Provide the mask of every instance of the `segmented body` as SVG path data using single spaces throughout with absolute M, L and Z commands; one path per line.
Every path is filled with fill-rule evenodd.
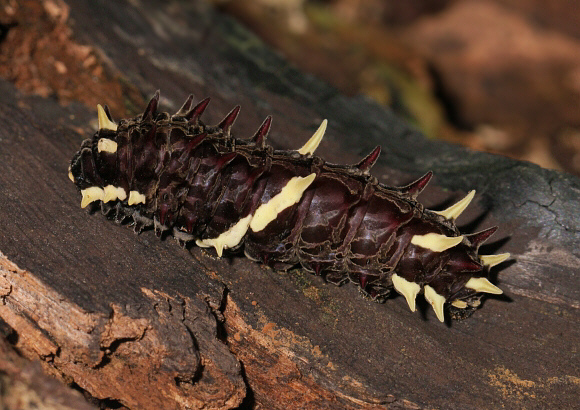
M 298 151 L 276 151 L 264 143 L 272 119 L 267 118 L 253 138 L 247 141 L 235 138 L 229 133 L 239 111 L 237 106 L 218 126 L 206 126 L 199 119 L 207 105 L 207 99 L 192 108 L 192 96 L 176 114 L 157 113 L 158 92 L 143 115 L 114 124 L 107 109 L 99 108 L 99 130 L 91 139 L 85 140 L 72 161 L 69 176 L 83 194 L 82 207 L 99 202 L 104 213 L 114 213 L 116 220 L 131 219 L 137 232 L 152 225 L 159 236 L 167 230 L 183 243 L 195 240 L 201 247 L 214 247 L 220 257 L 225 249 L 232 251 L 242 250 L 250 258 L 283 270 L 298 265 L 310 272 L 324 276 L 330 282 L 340 284 L 349 280 L 359 285 L 364 293 L 375 299 L 382 299 L 393 287 L 404 296 L 414 312 L 416 296 L 422 291 L 442 322 L 445 303 L 449 302 L 457 309 L 467 312 L 478 304 L 480 292 L 502 293 L 487 280 L 487 268 L 506 259 L 510 255 L 477 256 L 478 246 L 496 231 L 495 227 L 470 235 L 461 235 L 454 222 L 473 197 L 473 190 L 464 200 L 444 211 L 438 212 L 427 210 L 415 199 L 431 178 L 431 172 L 407 187 L 391 188 L 380 183 L 368 173 L 381 151 L 378 147 L 357 165 L 349 166 L 329 164 L 313 154 L 325 131 L 326 120 L 308 143 Z

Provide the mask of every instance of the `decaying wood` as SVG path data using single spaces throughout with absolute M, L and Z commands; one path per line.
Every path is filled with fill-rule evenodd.
M 466 232 L 500 224 L 496 242 L 486 247 L 486 253 L 509 251 L 515 261 L 493 272 L 506 296 L 486 298 L 482 308 L 466 321 L 440 324 L 423 302 L 413 315 L 400 296 L 381 306 L 360 298 L 352 285 L 337 288 L 299 270 L 277 272 L 240 257 L 219 259 L 198 248 L 183 250 L 169 238 L 160 242 L 150 231 L 138 236 L 98 214 L 89 215 L 78 207 L 80 198 L 67 176 L 68 160 L 97 123 L 93 110 L 75 103 L 63 107 L 52 99 L 23 95 L 7 82 L 0 82 L 0 319 L 17 337 L 9 338 L 16 349 L 27 358 L 41 361 L 44 371 L 78 387 L 97 400 L 133 409 L 240 408 L 296 409 L 463 408 L 572 408 L 580 392 L 579 363 L 574 349 L 580 339 L 579 314 L 580 182 L 575 178 L 522 163 L 427 141 L 387 111 L 361 98 L 349 99 L 311 78 L 293 70 L 232 21 L 214 13 L 202 3 L 112 2 L 24 1 L 29 6 L 66 8 L 72 35 L 64 40 L 88 46 L 117 81 L 146 95 L 161 88 L 163 109 L 177 109 L 188 94 L 214 98 L 205 118 L 214 124 L 238 102 L 244 107 L 233 131 L 239 136 L 251 136 L 265 115 L 275 115 L 269 142 L 277 148 L 299 148 L 324 117 L 331 123 L 318 152 L 332 163 L 355 163 L 378 143 L 386 149 L 372 173 L 388 184 L 405 184 L 432 168 L 437 176 L 420 199 L 429 206 L 443 206 L 471 188 L 479 190 L 475 202 L 462 217 Z M 137 100 L 114 101 L 131 107 Z M 82 64 L 71 55 L 65 64 Z
M 177 401 L 182 397 L 183 405 L 195 408 L 230 408 L 245 396 L 245 386 L 241 378 L 239 363 L 216 337 L 215 319 L 205 301 L 171 296 L 162 292 L 140 288 L 149 303 L 139 306 L 110 304 L 107 312 L 88 312 L 43 283 L 31 273 L 23 270 L 2 256 L 0 260 L 0 276 L 5 285 L 3 295 L 5 302 L 0 308 L 0 316 L 5 323 L 17 332 L 18 336 L 15 347 L 27 357 L 41 359 L 46 371 L 56 376 L 63 374 L 96 397 L 119 400 L 129 408 L 142 408 L 143 398 L 147 398 L 147 408 L 177 408 L 173 405 L 167 405 L 167 395 Z
M 89 404 L 81 393 L 70 388 L 54 378 L 46 375 L 38 361 L 29 361 L 19 356 L 6 339 L 0 337 L 0 409 L 21 409 L 64 410 L 94 410 L 98 408 Z

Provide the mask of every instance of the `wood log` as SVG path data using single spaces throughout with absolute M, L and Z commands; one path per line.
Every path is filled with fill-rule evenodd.
M 138 409 L 261 409 L 571 408 L 577 405 L 580 383 L 576 346 L 579 339 L 580 181 L 574 177 L 528 164 L 427 140 L 392 113 L 361 97 L 349 98 L 292 67 L 237 24 L 201 2 L 29 0 L 4 19 L 17 21 L 35 16 L 46 23 L 42 37 L 26 36 L 27 24 L 8 25 L 2 52 L 10 52 L 5 45 L 47 36 L 56 41 L 54 58 L 75 74 L 83 64 L 91 68 L 91 77 L 59 75 L 63 67 L 41 71 L 46 58 L 27 60 L 45 75 L 36 78 L 59 99 L 26 95 L 7 82 L 0 81 L 0 319 L 13 334 L 12 345 L 27 358 L 41 361 L 43 370 L 80 389 L 107 407 Z M 160 242 L 151 231 L 138 236 L 98 214 L 89 215 L 79 208 L 79 194 L 67 178 L 68 162 L 82 140 L 95 131 L 96 113 L 82 103 L 93 103 L 94 94 L 84 96 L 82 84 L 89 80 L 101 85 L 102 102 L 114 106 L 113 117 L 130 112 L 157 89 L 162 89 L 162 108 L 175 111 L 191 91 L 198 98 L 213 97 L 204 119 L 215 124 L 237 103 L 243 110 L 233 130 L 237 137 L 251 136 L 267 114 L 275 116 L 269 142 L 276 148 L 299 148 L 324 117 L 329 119 L 329 130 L 317 153 L 331 163 L 354 163 L 380 143 L 384 151 L 372 173 L 389 185 L 404 185 L 431 169 L 437 176 L 419 199 L 429 207 L 443 207 L 474 187 L 479 194 L 459 221 L 466 233 L 499 224 L 496 242 L 486 246 L 483 253 L 512 252 L 513 262 L 494 270 L 494 278 L 506 295 L 486 298 L 481 309 L 466 321 L 439 323 L 425 302 L 419 302 L 420 314 L 410 312 L 403 298 L 396 297 L 382 305 L 363 300 L 353 286 L 335 287 L 298 269 L 278 272 L 240 257 L 218 258 L 196 247 L 186 251 L 169 239 Z

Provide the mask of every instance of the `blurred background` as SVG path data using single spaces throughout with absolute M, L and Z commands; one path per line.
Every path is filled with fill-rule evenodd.
M 216 7 L 233 16 L 300 68 L 324 79 L 348 95 L 363 94 L 391 108 L 423 131 L 429 138 L 455 142 L 472 148 L 530 161 L 545 167 L 580 175 L 580 3 L 576 0 L 238 0 L 212 0 Z
M 222 12 L 234 17 L 300 68 L 323 79 L 348 95 L 363 94 L 392 109 L 420 129 L 427 137 L 461 144 L 474 149 L 505 155 L 580 176 L 580 2 L 576 0 L 195 0 L 208 1 Z M 12 82 L 22 91 L 58 98 L 59 102 L 82 101 L 92 108 L 98 101 L 125 101 L 125 106 L 110 106 L 120 117 L 131 100 L 138 108 L 145 102 L 137 89 L 122 84 L 103 67 L 106 56 L 74 41 L 74 33 L 68 22 L 69 9 L 64 0 L 0 0 L 0 76 Z M 126 113 L 134 114 L 130 106 Z

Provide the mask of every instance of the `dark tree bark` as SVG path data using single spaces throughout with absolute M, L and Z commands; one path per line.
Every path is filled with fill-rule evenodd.
M 103 102 L 115 107 L 113 117 L 130 112 L 157 89 L 162 89 L 162 108 L 175 111 L 190 92 L 198 98 L 213 97 L 204 119 L 215 124 L 237 103 L 243 110 L 233 129 L 236 136 L 249 138 L 267 114 L 275 116 L 269 143 L 278 148 L 299 148 L 325 117 L 331 124 L 317 153 L 331 163 L 355 163 L 380 143 L 384 151 L 372 173 L 389 185 L 406 184 L 431 169 L 437 177 L 419 199 L 428 206 L 443 207 L 470 189 L 478 189 L 475 202 L 459 220 L 467 233 L 497 224 L 501 228 L 483 253 L 512 252 L 513 261 L 495 269 L 494 278 L 506 295 L 487 299 L 469 320 L 440 324 L 425 303 L 420 303 L 420 314 L 410 312 L 403 298 L 397 297 L 380 306 L 359 297 L 354 286 L 335 287 L 301 271 L 277 272 L 240 257 L 218 259 L 198 248 L 183 250 L 170 239 L 159 241 L 150 231 L 138 236 L 98 214 L 90 216 L 79 208 L 80 196 L 67 177 L 68 162 L 84 138 L 94 131 L 96 113 L 78 102 L 93 102 L 81 93 L 68 99 L 73 102 L 63 107 L 51 98 L 26 96 L 5 81 L 0 84 L 0 319 L 13 335 L 9 340 L 26 358 L 38 360 L 46 372 L 80 388 L 94 398 L 133 409 L 242 408 L 295 409 L 464 408 L 571 408 L 577 404 L 580 371 L 576 348 L 579 339 L 580 181 L 576 178 L 529 164 L 425 140 L 418 132 L 386 110 L 362 98 L 346 98 L 324 84 L 294 69 L 233 21 L 199 2 L 118 2 L 71 0 L 50 3 L 70 13 L 59 21 L 72 29 L 65 51 L 85 44 L 100 63 L 91 81 L 103 82 Z M 107 89 L 125 91 L 125 99 L 107 100 Z M 87 60 L 68 54 L 70 66 Z M 8 37 L 25 26 L 7 25 Z M 80 87 L 73 76 L 65 80 Z M 53 92 L 62 101 L 62 90 Z

